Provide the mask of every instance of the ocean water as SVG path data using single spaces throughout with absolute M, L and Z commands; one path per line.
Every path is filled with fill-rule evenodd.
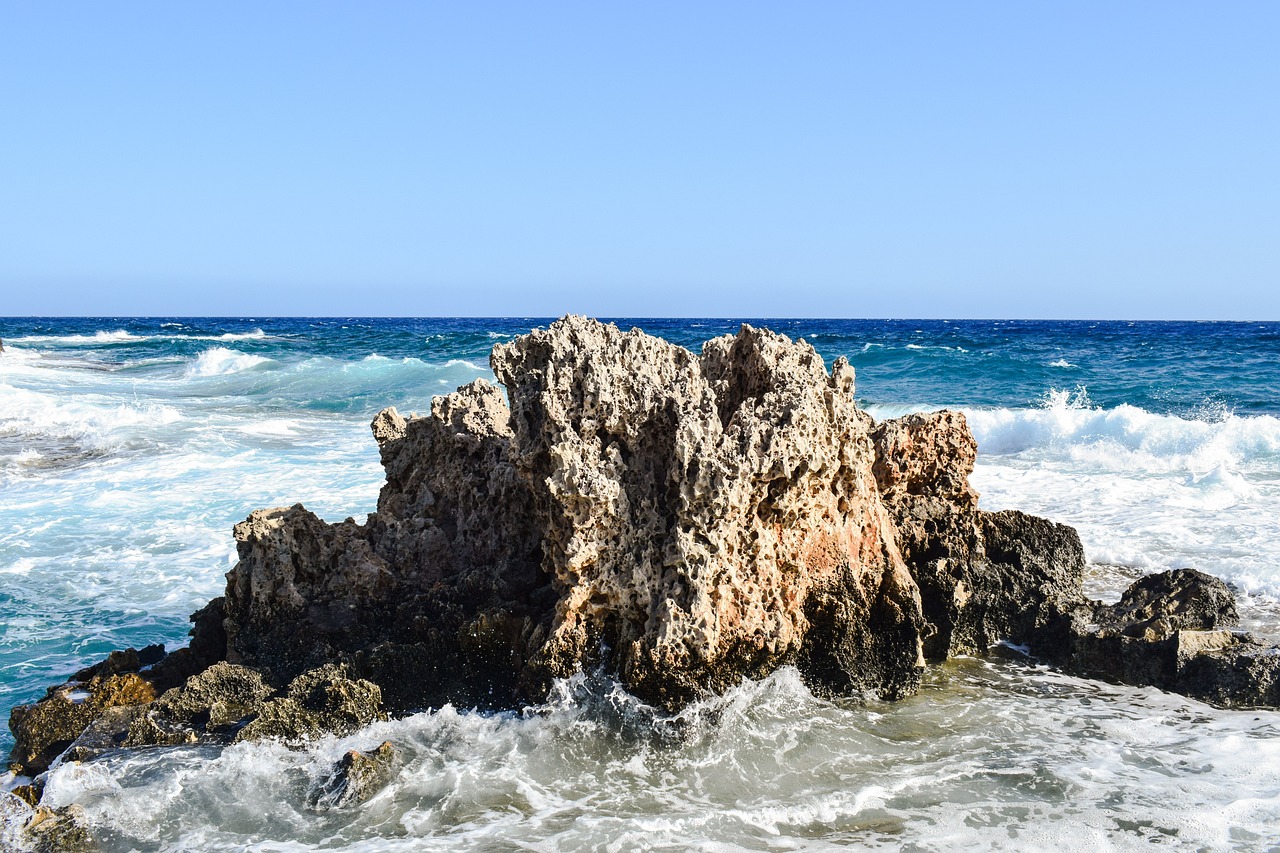
M 920 695 L 899 703 L 814 698 L 787 668 L 665 721 L 597 674 L 564 682 L 545 706 L 495 716 L 449 706 L 295 751 L 271 744 L 152 750 L 56 768 L 47 781 L 50 804 L 80 803 L 107 850 L 585 850 L 1081 849 L 1280 850 L 1280 712 L 1219 710 L 1178 696 L 1063 676 L 1011 652 L 934 667 Z M 117 647 L 184 642 L 188 614 L 219 593 L 235 557 L 230 527 L 255 508 L 303 503 L 331 521 L 372 511 L 383 476 L 367 422 L 383 406 L 426 412 L 432 396 L 485 375 L 489 348 L 548 319 L 22 319 L 0 322 L 0 714 Z M 844 354 L 858 370 L 858 398 L 877 419 L 943 407 L 963 408 L 980 444 L 973 484 L 985 509 L 1019 508 L 1077 526 L 1087 551 L 1091 594 L 1109 599 L 1141 573 L 1192 565 L 1235 585 L 1248 627 L 1274 639 L 1280 625 L 1280 323 L 747 320 L 811 342 L 828 361 Z M 344 751 L 385 741 L 400 748 L 397 777 L 359 809 L 319 811 L 307 806 L 306 789 Z M 695 349 L 707 338 L 736 330 L 741 320 L 621 320 Z

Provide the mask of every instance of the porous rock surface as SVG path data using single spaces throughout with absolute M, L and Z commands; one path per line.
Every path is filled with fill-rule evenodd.
M 117 653 L 13 716 L 15 769 L 37 774 L 71 743 L 79 760 L 111 748 L 267 737 L 295 741 L 323 732 L 348 733 L 385 715 L 444 704 L 507 709 L 543 700 L 552 679 L 602 666 L 637 696 L 667 709 L 791 663 L 818 692 L 902 697 L 916 690 L 925 661 L 981 652 L 1009 640 L 1074 672 L 1176 690 L 1226 705 L 1276 704 L 1280 655 L 1231 630 L 1235 602 L 1224 585 L 1196 572 L 1144 579 L 1116 606 L 1087 601 L 1082 591 L 1085 557 L 1074 529 L 1016 511 L 984 512 L 968 482 L 978 449 L 961 413 L 945 411 L 876 423 L 854 403 L 854 371 L 842 357 L 829 371 L 810 345 L 754 327 L 707 342 L 699 355 L 657 338 L 572 315 L 494 349 L 490 365 L 505 390 L 480 379 L 434 401 L 422 418 L 385 409 L 371 423 L 388 479 L 367 522 L 327 523 L 300 506 L 253 512 L 234 532 L 241 561 L 227 576 L 226 594 L 193 616 L 192 645 L 169 655 Z
M 228 578 L 227 617 L 228 658 L 285 675 L 332 659 L 349 659 L 359 673 L 384 685 L 391 707 L 401 710 L 448 700 L 505 706 L 540 698 L 549 680 L 595 664 L 607 664 L 635 694 L 668 707 L 796 661 L 819 687 L 902 696 L 914 690 L 923 667 L 919 592 L 900 555 L 872 473 L 871 421 L 853 402 L 853 371 L 841 359 L 830 376 L 813 348 L 754 328 L 707 343 L 700 357 L 660 339 L 572 316 L 494 350 L 491 365 L 508 394 L 481 380 L 434 401 L 430 417 L 406 419 L 389 409 L 372 423 L 388 476 L 376 513 L 365 523 L 326 524 L 300 507 L 256 513 L 236 529 L 242 560 Z M 401 689 L 405 674 L 413 673 L 413 690 Z

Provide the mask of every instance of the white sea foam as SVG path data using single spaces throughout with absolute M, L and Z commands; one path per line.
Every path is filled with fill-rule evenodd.
M 971 480 L 987 509 L 1019 508 L 1076 526 L 1091 561 L 1153 571 L 1190 565 L 1225 578 L 1265 602 L 1280 598 L 1280 572 L 1263 543 L 1280 541 L 1280 419 L 1270 416 L 1226 416 L 1204 420 L 1157 414 L 1127 404 L 1107 409 L 1092 406 L 1084 388 L 1050 394 L 1042 407 L 1033 409 L 970 409 L 965 412 L 979 445 L 978 464 Z
M 82 439 L 97 447 L 109 447 L 132 428 L 148 428 L 172 424 L 182 419 L 182 414 L 176 407 L 152 402 L 126 403 L 91 395 L 78 396 L 46 393 L 0 384 L 0 435 L 19 435 Z M 39 453 L 33 446 L 23 450 Z M 34 461 L 34 457 L 27 456 L 26 461 Z
M 1174 471 L 1204 474 L 1222 466 L 1273 469 L 1280 460 L 1280 419 L 1270 416 L 1240 417 L 1230 416 L 1218 421 L 1189 420 L 1172 415 L 1154 414 L 1128 404 L 1106 409 L 1091 406 L 1084 388 L 1053 393 L 1041 409 L 972 409 L 965 411 L 982 453 L 1004 455 L 1037 451 L 1040 457 L 1094 464 L 1100 468 L 1159 473 Z
M 938 345 L 930 345 L 908 344 L 904 347 L 909 350 L 919 351 L 928 350 L 952 351 L 966 353 L 970 351 L 963 347 L 958 346 Z
M 183 340 L 206 341 L 217 341 L 262 340 L 268 337 L 261 328 L 241 333 L 226 333 L 214 335 L 202 334 L 193 335 L 172 333 L 140 335 L 123 330 L 102 330 L 89 334 L 53 335 L 31 335 L 12 338 L 6 343 L 33 343 L 69 346 L 86 345 L 103 345 L 121 343 L 138 343 L 152 341 L 179 341 Z M 181 328 L 182 324 L 164 323 L 161 328 Z
M 102 330 L 89 334 L 55 335 L 32 335 L 13 338 L 11 342 L 16 343 L 50 343 L 67 345 L 86 344 L 108 344 L 126 342 L 136 342 L 146 340 L 147 336 L 139 336 L 124 330 L 117 330 L 111 331 Z
M 650 849 L 765 850 L 929 847 L 945 839 L 947 849 L 1098 848 L 1253 849 L 1280 821 L 1280 714 L 1214 712 L 1181 697 L 1072 679 L 1013 661 L 962 660 L 928 673 L 921 695 L 893 705 L 817 700 L 790 667 L 697 704 L 671 721 L 606 682 L 579 677 L 560 684 L 550 703 L 522 714 L 487 715 L 446 708 L 376 725 L 345 739 L 323 738 L 298 751 L 270 742 L 107 755 L 96 764 L 60 766 L 50 773 L 45 796 L 50 805 L 80 804 L 89 823 L 124 849 L 487 850 L 510 845 L 533 850 Z M 310 810 L 304 794 L 347 749 L 366 749 L 390 739 L 400 756 L 390 784 L 357 810 Z
M 254 435 L 288 437 L 296 436 L 299 432 L 299 425 L 296 421 L 285 419 L 264 419 L 236 426 L 237 430 L 245 434 Z
M 1049 366 L 1061 368 L 1074 368 L 1076 365 L 1068 361 L 1064 358 L 1060 358 L 1049 363 Z
M 228 333 L 208 338 L 201 336 L 190 336 L 197 339 L 206 339 L 226 341 L 249 340 L 261 340 L 267 337 L 266 333 L 261 329 L 255 329 L 251 331 L 243 333 Z
M 186 373 L 188 377 L 201 377 L 218 376 L 241 372 L 269 362 L 271 360 L 261 356 L 248 354 L 224 347 L 216 347 L 202 352 L 187 366 Z

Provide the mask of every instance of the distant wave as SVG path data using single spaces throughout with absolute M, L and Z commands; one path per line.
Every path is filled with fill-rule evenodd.
M 958 346 L 938 345 L 922 345 L 913 343 L 905 345 L 905 349 L 918 351 L 925 350 L 931 350 L 952 351 L 966 353 L 970 351 L 966 348 Z
M 140 403 L 109 400 L 95 396 L 87 398 L 42 392 L 0 385 L 0 437 L 19 437 L 28 442 L 24 450 L 33 450 L 35 455 L 19 456 L 19 462 L 31 463 L 39 460 L 38 443 L 48 439 L 72 440 L 80 447 L 107 450 L 129 441 L 132 434 L 138 431 L 146 431 L 182 420 L 182 413 L 173 406 L 151 402 Z
M 170 341 L 190 340 L 201 341 L 220 341 L 263 340 L 269 336 L 261 329 L 255 329 L 249 332 L 212 335 L 163 334 L 139 335 L 123 330 L 108 331 L 104 330 L 88 334 L 56 335 L 33 335 L 10 338 L 9 343 L 38 343 L 72 345 L 107 345 L 121 343 L 136 343 L 161 340 Z M 176 324 L 164 324 L 166 328 Z
M 88 334 L 56 335 L 33 335 L 10 338 L 10 343 L 52 343 L 75 344 L 108 344 L 124 342 L 135 342 L 147 340 L 148 336 L 138 336 L 124 330 L 107 331 L 103 330 Z

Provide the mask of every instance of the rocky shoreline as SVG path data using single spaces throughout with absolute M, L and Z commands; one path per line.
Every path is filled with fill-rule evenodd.
M 634 695 L 667 711 L 790 664 L 816 693 L 900 698 L 915 692 L 926 665 L 1009 641 L 1071 673 L 1170 690 L 1223 706 L 1280 706 L 1280 652 L 1239 631 L 1234 598 L 1223 582 L 1188 568 L 1141 578 L 1113 605 L 1091 601 L 1083 594 L 1084 554 L 1074 529 L 1018 512 L 984 512 L 968 482 L 978 449 L 961 413 L 946 411 L 875 423 L 854 401 L 854 370 L 840 358 L 829 372 L 812 346 L 754 327 L 707 342 L 699 356 L 658 338 L 573 316 L 494 348 L 490 363 L 503 389 L 480 380 L 434 400 L 430 416 L 405 418 L 387 409 L 372 424 L 388 480 L 367 523 L 326 523 L 302 507 L 257 511 L 234 529 L 241 562 L 227 575 L 226 593 L 194 615 L 191 646 L 166 654 L 161 646 L 118 652 L 11 714 L 13 770 L 34 780 L 6 797 L 7 812 L 29 811 L 31 833 L 77 838 L 74 817 L 39 810 L 40 774 L 59 761 L 90 760 L 108 750 L 273 738 L 299 742 L 322 733 L 350 733 L 378 719 L 445 704 L 501 710 L 543 701 L 553 680 L 583 669 L 605 669 Z M 314 802 L 348 806 L 379 779 L 395 750 L 348 758 Z

